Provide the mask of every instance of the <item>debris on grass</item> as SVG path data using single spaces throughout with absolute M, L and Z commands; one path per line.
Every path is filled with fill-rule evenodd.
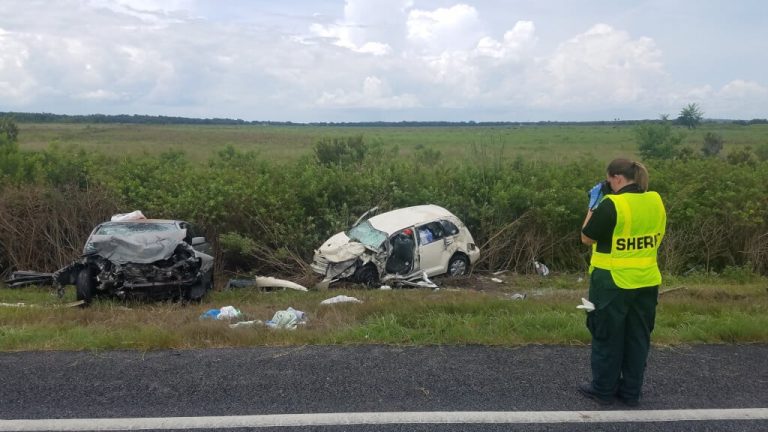
M 319 304 L 324 305 L 340 303 L 362 303 L 362 301 L 354 297 L 343 295 L 339 295 L 322 301 Z

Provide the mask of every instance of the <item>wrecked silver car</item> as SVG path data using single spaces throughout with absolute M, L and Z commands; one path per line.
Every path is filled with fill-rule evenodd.
M 454 215 L 444 208 L 434 205 L 421 205 L 391 211 L 365 219 L 375 208 L 364 215 L 347 231 L 335 234 L 316 250 L 311 268 L 316 272 L 324 276 L 324 282 L 328 283 L 342 279 L 346 279 L 372 286 L 378 283 L 401 282 L 443 274 L 458 276 L 468 274 L 471 265 L 479 258 L 480 252 L 466 226 Z
M 192 237 L 189 224 L 185 221 L 153 219 L 138 219 L 104 222 L 93 230 L 84 247 L 82 258 L 54 273 L 52 278 L 61 285 L 75 284 L 77 299 L 89 304 L 95 296 L 108 295 L 121 298 L 134 297 L 153 299 L 173 299 L 196 300 L 202 298 L 213 286 L 213 257 L 207 253 L 211 248 L 204 237 Z

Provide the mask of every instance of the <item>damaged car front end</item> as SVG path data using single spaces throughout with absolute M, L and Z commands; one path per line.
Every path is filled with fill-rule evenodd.
M 324 278 L 321 286 L 343 279 L 364 284 L 369 287 L 382 283 L 391 282 L 397 284 L 419 286 L 434 286 L 427 277 L 446 273 L 452 276 L 460 276 L 468 273 L 471 265 L 477 261 L 480 252 L 466 226 L 454 215 L 444 208 L 434 205 L 422 205 L 394 210 L 362 220 L 368 213 L 362 217 L 347 231 L 335 234 L 316 250 L 311 268 Z M 409 283 L 420 278 L 426 283 Z
M 133 221 L 106 222 L 96 227 L 87 241 L 81 258 L 52 274 L 54 282 L 60 286 L 74 284 L 76 288 L 77 299 L 89 304 L 94 297 L 105 295 L 121 298 L 172 299 L 197 300 L 203 297 L 213 286 L 213 257 L 196 249 L 204 249 L 208 246 L 203 237 L 188 237 L 187 223 L 179 221 L 145 219 Z

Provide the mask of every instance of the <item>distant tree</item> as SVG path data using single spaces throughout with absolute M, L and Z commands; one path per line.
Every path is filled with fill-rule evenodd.
M 669 120 L 670 114 L 660 114 L 659 117 L 660 120 L 664 122 L 667 122 Z
M 704 137 L 704 141 L 701 150 L 702 154 L 706 157 L 710 157 L 717 156 L 723 148 L 724 144 L 724 140 L 722 136 L 716 133 L 711 132 L 707 132 Z
M 642 124 L 636 127 L 634 131 L 636 140 L 638 145 L 638 152 L 643 159 L 672 159 L 677 158 L 680 154 L 681 146 L 684 136 L 681 134 L 675 134 L 669 121 L 662 123 L 654 123 Z
M 677 121 L 681 124 L 685 126 L 689 129 L 694 129 L 698 126 L 701 121 L 703 117 L 703 113 L 697 103 L 691 103 L 684 107 L 681 111 Z

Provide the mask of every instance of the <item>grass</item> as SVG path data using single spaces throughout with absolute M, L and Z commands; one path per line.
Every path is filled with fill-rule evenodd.
M 467 288 L 443 288 L 439 290 L 405 289 L 387 291 L 350 289 L 302 292 L 288 290 L 268 293 L 246 289 L 215 292 L 201 304 L 183 305 L 172 303 L 128 303 L 104 300 L 87 309 L 61 307 L 74 299 L 71 287 L 63 299 L 59 299 L 46 288 L 0 289 L 0 303 L 12 304 L 23 302 L 25 306 L 0 306 L 0 351 L 36 350 L 100 350 L 123 349 L 139 350 L 318 344 L 464 345 L 469 344 L 512 346 L 527 344 L 552 344 L 585 345 L 591 340 L 584 324 L 584 313 L 574 308 L 586 293 L 586 282 L 577 282 L 574 276 L 560 275 L 545 279 L 519 276 L 508 277 L 506 283 L 498 285 L 487 282 Z M 661 295 L 653 342 L 664 345 L 707 343 L 768 343 L 768 294 L 764 277 L 747 284 L 729 284 L 716 279 L 689 281 L 678 278 L 663 288 L 679 288 Z M 262 326 L 232 329 L 223 321 L 200 320 L 199 316 L 208 309 L 233 304 L 245 314 L 244 319 L 269 320 L 276 311 L 290 306 L 308 313 L 308 323 L 293 331 L 268 329 Z M 362 300 L 361 304 L 320 305 L 320 300 L 340 294 L 354 296 Z M 527 293 L 524 300 L 510 300 L 511 293 Z
M 586 153 L 606 162 L 616 157 L 637 157 L 632 126 L 621 125 L 589 126 L 544 125 L 540 126 L 426 127 L 252 126 L 87 124 L 20 123 L 19 128 L 19 146 L 26 150 L 42 150 L 52 144 L 63 146 L 75 145 L 112 155 L 133 154 L 155 154 L 171 150 L 182 150 L 193 160 L 204 161 L 217 151 L 229 146 L 242 150 L 256 151 L 266 160 L 285 161 L 311 154 L 313 145 L 322 138 L 361 135 L 370 143 L 380 143 L 386 148 L 397 148 L 400 154 L 407 156 L 422 148 L 429 148 L 439 151 L 448 161 L 463 158 L 474 148 L 479 147 L 491 150 L 494 156 L 510 159 L 520 157 L 530 160 L 569 161 Z M 698 152 L 708 131 L 723 135 L 725 143 L 724 153 L 748 146 L 753 148 L 765 143 L 768 125 L 741 126 L 724 124 L 706 124 L 693 131 L 678 129 L 687 136 L 683 142 Z

